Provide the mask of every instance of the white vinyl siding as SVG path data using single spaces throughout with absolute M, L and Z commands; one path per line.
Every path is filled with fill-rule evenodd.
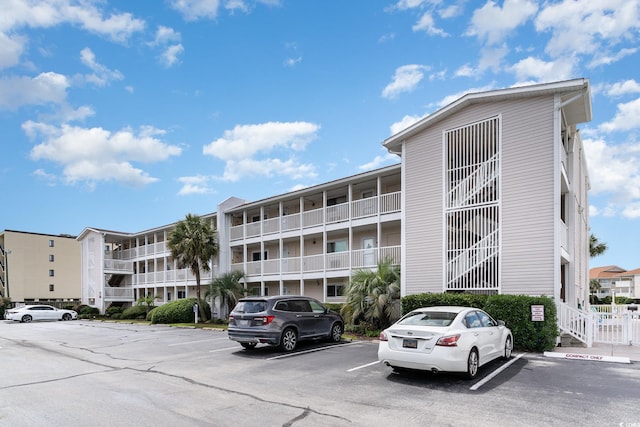
M 499 293 L 538 295 L 553 295 L 555 282 L 554 267 L 554 214 L 554 160 L 554 100 L 552 95 L 527 99 L 475 104 L 463 109 L 408 139 L 404 146 L 404 242 L 403 295 L 426 292 L 442 292 L 446 290 L 445 273 L 445 226 L 442 213 L 444 208 L 443 135 L 444 130 L 461 127 L 492 117 L 501 116 L 502 123 L 500 207 L 501 211 L 500 262 Z

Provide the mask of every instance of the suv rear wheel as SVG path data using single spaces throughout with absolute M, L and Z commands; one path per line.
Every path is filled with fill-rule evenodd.
M 341 336 L 343 332 L 343 328 L 341 324 L 339 323 L 334 323 L 331 328 L 330 337 L 329 335 L 329 340 L 333 342 L 340 342 L 342 338 L 341 337 Z
M 297 335 L 296 331 L 292 328 L 288 328 L 282 333 L 280 343 L 280 348 L 285 351 L 291 351 L 296 348 L 297 342 Z

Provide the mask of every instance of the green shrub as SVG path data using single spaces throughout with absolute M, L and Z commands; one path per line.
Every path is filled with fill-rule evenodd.
M 484 310 L 496 319 L 503 320 L 513 333 L 515 347 L 522 350 L 539 351 L 552 350 L 556 345 L 556 340 L 559 334 L 557 323 L 556 307 L 554 301 L 547 297 L 535 297 L 520 295 L 495 295 L 488 298 Z M 531 309 L 531 305 L 544 305 L 544 321 L 531 321 Z
M 110 306 L 106 311 L 106 315 L 109 317 L 114 317 L 115 314 L 120 314 L 123 312 L 123 308 L 119 306 Z
M 122 313 L 115 313 L 111 315 L 110 318 L 117 320 L 122 318 Z
M 154 310 L 155 310 L 159 307 L 154 307 L 146 313 L 146 317 L 145 320 L 147 321 L 151 321 Z
M 145 319 L 147 314 L 146 307 L 137 305 L 125 309 L 122 313 L 121 318 L 124 319 Z
M 413 310 L 421 307 L 440 306 L 462 306 L 479 308 L 483 308 L 489 295 L 454 293 L 424 293 L 422 294 L 408 295 L 401 299 L 402 314 L 405 314 Z
M 331 311 L 333 311 L 340 314 L 343 304 L 339 303 L 325 303 L 324 306 Z
M 196 298 L 189 298 L 187 299 L 182 299 L 170 302 L 156 308 L 152 311 L 151 320 L 153 324 L 189 323 L 193 323 L 195 319 L 195 314 L 193 310 L 194 305 L 196 302 Z M 208 319 L 200 319 L 204 322 L 210 320 L 211 312 L 209 304 L 202 300 L 201 300 L 200 304 L 203 304 L 204 310 L 208 315 Z
M 93 307 L 88 305 L 80 304 L 73 309 L 78 313 L 81 318 L 90 318 L 94 316 L 98 316 L 100 313 L 98 308 L 97 307 Z

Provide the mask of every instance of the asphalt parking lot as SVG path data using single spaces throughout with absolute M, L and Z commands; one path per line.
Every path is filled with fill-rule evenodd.
M 377 362 L 377 344 L 369 341 L 303 344 L 290 354 L 265 345 L 248 352 L 218 331 L 87 321 L 22 324 L 0 321 L 0 425 L 39 426 L 62 426 L 77 425 L 110 426 L 130 425 L 143 426 L 384 426 L 443 425 L 506 426 L 593 425 L 640 426 L 640 414 L 637 410 L 640 376 L 640 365 L 549 358 L 537 353 L 515 353 L 510 362 L 497 361 L 483 368 L 478 379 L 471 382 L 453 374 L 409 373 L 396 374 Z

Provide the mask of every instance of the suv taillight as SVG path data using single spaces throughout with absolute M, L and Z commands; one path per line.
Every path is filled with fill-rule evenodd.
M 257 324 L 267 325 L 272 322 L 275 317 L 274 315 L 266 315 L 268 316 L 256 317 L 254 318 L 254 322 L 259 323 Z

